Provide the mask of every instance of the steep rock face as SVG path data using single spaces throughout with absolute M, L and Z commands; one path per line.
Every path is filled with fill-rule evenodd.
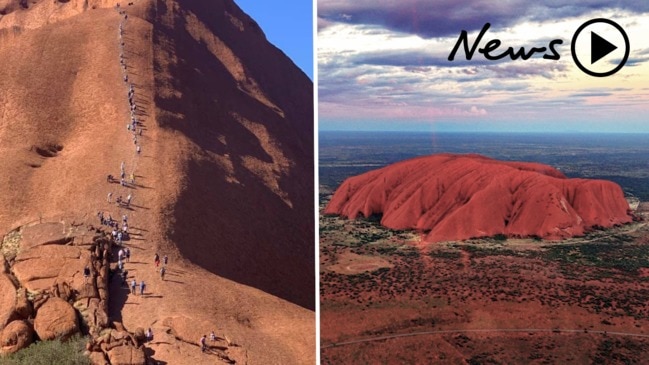
M 169 234 L 184 256 L 217 275 L 257 288 L 311 309 L 315 307 L 314 289 L 313 213 L 313 102 L 312 83 L 281 51 L 267 42 L 259 26 L 230 1 L 207 2 L 158 0 L 149 14 L 153 29 L 154 57 L 155 98 L 157 122 L 164 130 L 182 134 L 187 142 L 178 158 L 181 179 L 179 195 L 170 203 L 173 214 Z
M 209 329 L 226 328 L 251 363 L 314 363 L 315 337 L 303 335 L 314 332 L 313 178 L 313 116 L 312 83 L 282 52 L 269 44 L 260 28 L 231 1 L 83 0 L 0 0 L 0 99 L 3 105 L 0 115 L 0 173 L 0 233 L 40 222 L 48 235 L 33 230 L 35 240 L 25 230 L 24 247 L 7 259 L 30 288 L 39 289 L 64 282 L 53 277 L 65 278 L 79 300 L 73 306 L 98 327 L 120 318 L 126 329 L 145 328 L 169 316 L 192 313 L 193 320 Z M 49 261 L 50 245 L 68 245 L 66 231 L 56 231 L 56 222 L 97 226 L 97 211 L 117 217 L 128 214 L 130 226 L 140 234 L 132 240 L 134 260 L 148 266 L 155 252 L 170 256 L 170 270 L 164 284 L 155 270 L 127 268 L 154 291 L 155 299 L 137 296 L 138 305 L 125 305 L 127 296 L 106 286 L 107 269 L 98 270 L 97 288 L 85 286 L 81 271 L 85 265 L 70 265 L 77 251 L 64 247 Z M 149 343 L 156 360 L 172 363 L 214 363 L 209 354 L 197 354 L 194 345 L 170 338 L 173 344 Z M 124 127 L 129 121 L 129 103 L 121 66 L 119 25 L 124 23 L 124 56 L 130 82 L 134 83 L 137 114 L 145 132 L 137 138 L 143 152 L 136 155 L 132 136 Z M 107 182 L 106 174 L 118 175 L 121 162 L 137 177 L 136 190 Z M 37 312 L 40 299 L 32 306 L 0 303 L 3 314 Z M 133 193 L 135 202 L 127 209 L 115 204 L 115 198 Z M 112 202 L 106 201 L 108 192 L 114 193 Z M 92 353 L 108 352 L 97 347 Z
M 360 215 L 368 217 L 374 214 L 383 214 L 381 222 L 384 226 L 394 229 L 415 229 L 427 232 L 426 241 L 457 240 L 503 234 L 512 237 L 525 237 L 536 236 L 548 239 L 558 239 L 579 235 L 595 227 L 608 227 L 633 221 L 628 205 L 619 186 L 609 181 L 566 178 L 562 173 L 548 166 L 534 163 L 503 162 L 476 155 L 463 155 L 441 154 L 401 162 L 348 179 L 339 187 L 325 210 L 325 214 L 339 214 L 353 219 Z

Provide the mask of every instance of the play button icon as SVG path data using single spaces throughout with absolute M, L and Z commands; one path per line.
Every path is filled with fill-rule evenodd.
M 614 45 L 598 35 L 597 33 L 591 31 L 591 64 L 593 64 L 609 54 L 619 47 Z
M 587 21 L 579 27 L 573 36 L 571 44 L 571 51 L 573 59 L 578 67 L 584 72 L 592 76 L 599 77 L 603 77 L 612 75 L 620 70 L 626 62 L 629 56 L 630 46 L 628 37 L 622 28 L 616 23 L 608 19 L 602 18 L 598 18 Z M 589 60 L 590 62 L 587 68 L 581 60 Z M 589 32 L 582 32 L 588 28 Z

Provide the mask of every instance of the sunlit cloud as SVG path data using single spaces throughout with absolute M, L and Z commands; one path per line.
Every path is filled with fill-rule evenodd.
M 638 123 L 649 111 L 647 86 L 649 78 L 649 2 L 631 2 L 621 5 L 614 1 L 583 1 L 576 5 L 556 5 L 557 1 L 507 1 L 495 6 L 493 1 L 466 0 L 420 1 L 364 1 L 318 1 L 319 18 L 318 47 L 320 128 L 326 129 L 348 119 L 365 129 L 375 121 L 395 120 L 400 123 L 453 122 L 460 126 L 465 122 L 479 121 L 488 130 L 490 125 L 512 129 L 548 122 L 573 123 L 575 129 L 611 125 L 619 129 L 627 123 L 631 131 L 649 131 L 649 126 Z M 597 17 L 608 17 L 623 25 L 631 40 L 631 53 L 626 67 L 612 77 L 596 78 L 582 73 L 574 63 L 570 54 L 570 43 L 573 32 L 585 21 Z M 480 46 L 492 39 L 501 39 L 503 50 L 547 46 L 554 39 L 562 39 L 563 43 L 557 46 L 560 60 L 544 60 L 541 52 L 528 60 L 511 60 L 489 61 L 476 52 L 472 60 L 467 60 L 461 51 L 452 62 L 447 59 L 462 30 L 468 30 L 469 41 L 473 42 L 486 21 L 492 24 Z

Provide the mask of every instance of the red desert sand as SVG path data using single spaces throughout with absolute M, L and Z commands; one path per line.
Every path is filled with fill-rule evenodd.
M 367 217 L 376 214 L 382 214 L 381 224 L 392 229 L 414 229 L 427 232 L 425 239 L 430 242 L 486 237 L 503 234 L 509 237 L 538 237 L 546 239 L 559 239 L 581 235 L 594 228 L 614 226 L 631 222 L 633 218 L 620 186 L 610 181 L 585 179 L 569 179 L 556 169 L 546 165 L 534 163 L 500 161 L 477 155 L 438 154 L 404 161 L 348 179 L 338 188 L 325 210 L 325 214 L 335 214 L 354 219 L 360 215 Z

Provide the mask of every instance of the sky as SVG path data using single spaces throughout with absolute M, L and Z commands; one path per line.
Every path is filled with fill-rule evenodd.
M 313 5 L 311 0 L 262 1 L 258 0 L 235 0 L 236 4 L 259 24 L 269 41 L 284 52 L 309 78 L 313 81 Z
M 558 0 L 350 0 L 317 0 L 319 130 L 373 130 L 539 132 L 604 132 L 649 133 L 649 1 L 601 0 L 564 1 Z M 625 66 L 610 77 L 591 77 L 577 67 L 571 55 L 571 38 L 582 23 L 594 18 L 609 18 L 622 26 L 629 36 L 630 54 Z M 486 22 L 492 24 L 479 43 L 479 49 L 493 39 L 500 39 L 501 45 L 493 54 L 500 54 L 509 47 L 518 48 L 547 47 L 553 39 L 561 39 L 562 43 L 555 46 L 560 60 L 544 59 L 542 51 L 527 60 L 506 58 L 492 62 L 476 51 L 471 60 L 467 60 L 461 46 L 454 61 L 447 60 L 462 31 L 466 29 L 471 46 Z M 594 30 L 619 48 L 593 66 L 610 70 L 624 55 L 623 38 L 606 27 Z M 582 51 L 590 39 L 580 35 L 577 42 L 579 59 L 586 58 Z

